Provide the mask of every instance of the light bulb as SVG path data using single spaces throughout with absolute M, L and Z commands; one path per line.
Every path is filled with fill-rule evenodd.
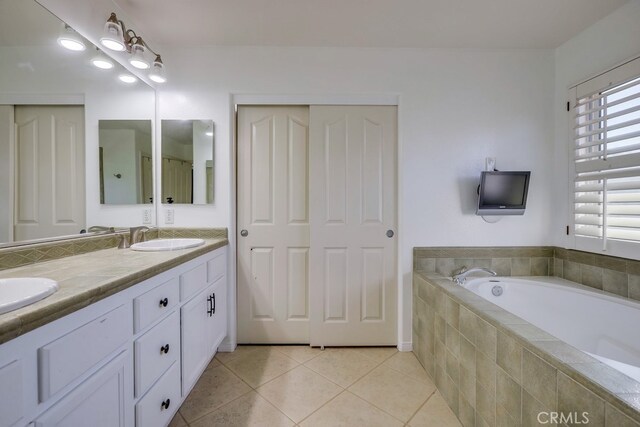
M 57 40 L 60 45 L 65 48 L 72 51 L 85 51 L 86 47 L 82 39 L 74 29 L 64 23 L 62 30 Z
M 113 62 L 109 59 L 100 51 L 98 49 L 98 53 L 91 60 L 91 62 L 95 67 L 106 70 L 108 69 L 112 69 L 114 66 Z
M 135 83 L 137 80 L 137 78 L 129 74 L 121 74 L 118 78 L 123 82 L 129 84 Z

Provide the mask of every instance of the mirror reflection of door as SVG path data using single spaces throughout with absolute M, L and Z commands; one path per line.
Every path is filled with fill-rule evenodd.
M 153 203 L 152 144 L 151 131 L 152 125 L 150 120 L 99 120 L 100 171 L 101 175 L 100 190 L 100 201 L 104 204 L 122 205 L 143 204 Z
M 214 174 L 213 165 L 213 122 L 204 120 L 162 120 L 161 129 L 162 151 L 162 181 L 161 202 L 167 204 L 204 204 L 213 203 L 214 194 L 213 187 L 213 178 Z
M 78 233 L 85 225 L 84 108 L 83 106 L 15 106 L 15 153 L 13 164 L 15 184 L 14 189 L 14 215 L 13 240 L 18 241 L 74 234 Z

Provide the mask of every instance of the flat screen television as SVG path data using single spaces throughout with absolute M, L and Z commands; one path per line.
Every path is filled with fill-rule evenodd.
M 478 192 L 479 194 L 476 214 L 481 216 L 496 215 L 523 215 L 526 207 L 527 196 L 530 177 L 530 171 L 483 171 L 481 174 L 481 179 Z

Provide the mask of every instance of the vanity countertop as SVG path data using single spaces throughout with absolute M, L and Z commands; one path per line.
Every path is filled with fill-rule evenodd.
M 190 260 L 228 244 L 227 238 L 205 239 L 205 244 L 195 248 L 172 251 L 156 252 L 138 252 L 128 249 L 106 249 L 15 268 L 0 271 L 0 278 L 35 277 L 46 277 L 57 281 L 60 287 L 56 293 L 38 302 L 11 312 L 0 315 L 0 344 L 8 341 L 107 297 Z

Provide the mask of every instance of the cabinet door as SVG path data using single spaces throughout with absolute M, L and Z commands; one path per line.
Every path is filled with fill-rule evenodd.
M 123 351 L 122 353 L 47 411 L 35 421 L 35 427 L 62 426 L 72 427 L 77 426 L 110 427 L 125 426 L 125 402 L 130 401 L 131 397 L 125 394 L 125 373 L 130 372 L 126 365 L 130 362 L 129 351 Z
M 213 284 L 213 290 L 211 294 L 213 310 L 211 315 L 208 320 L 211 331 L 209 338 L 211 339 L 210 348 L 210 352 L 211 354 L 215 353 L 218 347 L 227 334 L 227 304 L 226 300 L 227 296 L 226 289 L 226 277 L 224 275 Z
M 4 426 L 13 425 L 23 417 L 23 389 L 24 385 L 23 383 L 22 360 L 16 360 L 0 368 L 0 426 Z
M 209 361 L 212 355 L 212 341 L 213 332 L 210 327 L 210 315 L 212 302 L 209 298 L 213 292 L 214 284 L 200 293 L 181 308 L 182 355 L 182 391 L 184 397 L 190 391 Z

